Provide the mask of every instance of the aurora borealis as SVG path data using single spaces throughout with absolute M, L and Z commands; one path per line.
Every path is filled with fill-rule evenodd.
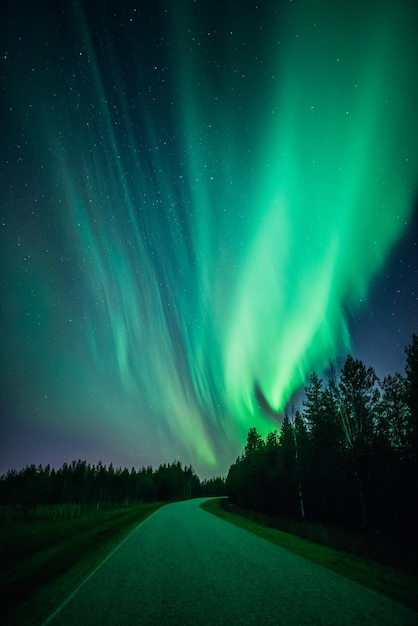
M 264 434 L 274 428 L 272 413 L 282 411 L 313 370 L 322 371 L 329 359 L 353 348 L 351 337 L 357 314 L 365 320 L 372 285 L 390 269 L 387 259 L 412 229 L 418 184 L 417 6 L 414 0 L 371 2 L 288 1 L 257 3 L 193 1 L 123 2 L 65 1 L 12 4 L 2 20 L 2 116 L 4 131 L 1 154 L 2 260 L 2 454 L 6 468 L 30 462 L 53 462 L 89 457 L 128 466 L 169 461 L 178 457 L 204 473 L 224 472 L 239 450 L 251 425 Z M 259 406 L 257 387 L 272 410 Z M 413 313 L 402 349 L 413 331 Z

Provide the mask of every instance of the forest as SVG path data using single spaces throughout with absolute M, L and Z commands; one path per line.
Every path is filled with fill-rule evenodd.
M 404 374 L 396 373 L 379 380 L 373 369 L 349 355 L 341 367 L 331 363 L 323 379 L 313 372 L 306 387 L 302 410 L 289 411 L 285 414 L 279 434 L 272 431 L 264 440 L 253 427 L 249 431 L 244 452 L 229 469 L 226 487 L 230 502 L 238 506 L 274 516 L 297 520 L 306 520 L 357 532 L 370 532 L 385 536 L 402 537 L 407 541 L 415 537 L 418 520 L 416 501 L 418 478 L 418 336 L 414 334 L 410 345 L 405 348 L 406 362 Z
M 111 463 L 108 467 L 99 461 L 96 466 L 78 459 L 70 464 L 64 463 L 60 469 L 31 465 L 26 467 L 20 471 L 10 470 L 0 477 L 0 521 L 6 523 L 17 517 L 27 519 L 37 516 L 39 510 L 52 516 L 78 514 L 88 507 L 93 506 L 97 509 L 115 506 L 186 499 L 194 497 L 223 495 L 225 491 L 225 479 L 215 478 L 201 481 L 191 466 L 183 466 L 180 461 L 169 464 L 161 464 L 156 470 L 150 466 L 139 469 L 115 468 Z
M 415 537 L 418 518 L 415 502 L 418 480 L 418 335 L 414 334 L 410 345 L 405 348 L 406 361 L 404 374 L 396 373 L 379 380 L 373 369 L 349 355 L 340 368 L 331 362 L 323 380 L 313 372 L 306 387 L 302 410 L 289 410 L 285 415 L 279 432 L 270 432 L 264 440 L 254 427 L 249 431 L 244 452 L 230 467 L 227 477 L 201 481 L 191 466 L 183 466 L 180 461 L 161 465 L 157 468 L 123 469 L 101 463 L 94 465 L 81 460 L 65 463 L 60 469 L 31 465 L 19 471 L 12 469 L 0 477 L 0 521 L 8 523 L 17 517 L 28 519 L 49 507 L 50 515 L 78 513 L 89 505 L 99 509 L 112 506 L 184 499 L 194 497 L 228 495 L 232 504 L 271 516 L 308 521 L 355 531 L 371 531 L 387 536 Z

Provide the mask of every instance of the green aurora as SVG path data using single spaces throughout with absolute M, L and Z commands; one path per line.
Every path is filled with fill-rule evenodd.
M 364 306 L 371 281 L 381 272 L 390 251 L 408 226 L 418 183 L 416 45 L 414 2 L 281 2 L 244 10 L 238 2 L 221 11 L 208 2 L 172 2 L 153 7 L 151 22 L 128 2 L 114 20 L 107 3 L 69 3 L 57 31 L 55 14 L 36 13 L 39 33 L 27 27 L 26 39 L 39 82 L 26 85 L 25 72 L 10 91 L 17 117 L 25 120 L 34 162 L 43 164 L 35 185 L 45 184 L 44 212 L 24 242 L 33 260 L 29 273 L 19 273 L 22 252 L 9 249 L 8 262 L 17 276 L 11 291 L 21 315 L 13 320 L 22 330 L 17 350 L 24 374 L 10 381 L 32 423 L 47 432 L 84 436 L 85 449 L 121 449 L 138 463 L 136 455 L 152 447 L 161 461 L 177 455 L 203 468 L 226 467 L 253 425 L 264 435 L 279 425 L 259 407 L 255 391 L 258 385 L 273 412 L 281 412 L 313 371 L 322 371 L 329 360 L 350 349 L 349 317 Z M 51 35 L 46 48 L 43 32 Z

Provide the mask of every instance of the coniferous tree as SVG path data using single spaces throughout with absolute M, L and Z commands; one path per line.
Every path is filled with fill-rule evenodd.
M 298 499 L 298 487 L 296 457 L 296 446 L 294 428 L 287 413 L 286 413 L 282 424 L 280 436 L 280 485 L 279 489 L 282 515 L 283 514 L 291 518 L 296 518 L 300 516 L 300 507 Z
M 341 483 L 344 473 L 341 451 L 341 445 L 342 433 L 337 421 L 337 405 L 335 396 L 330 389 L 326 389 L 322 380 L 314 372 L 310 378 L 310 383 L 305 389 L 305 397 L 303 414 L 306 421 L 310 445 L 307 453 L 308 457 L 306 464 L 311 470 L 306 481 L 308 487 L 306 495 L 308 504 L 308 508 L 313 519 L 327 523 L 340 523 L 344 517 L 345 496 L 342 494 Z
M 305 499 L 306 487 L 309 481 L 310 469 L 308 466 L 309 453 L 310 449 L 310 442 L 306 423 L 301 413 L 297 410 L 295 413 L 293 434 L 294 432 L 295 446 L 296 478 L 297 480 L 298 496 L 300 515 L 301 519 L 305 520 Z
M 361 525 L 366 528 L 369 522 L 367 508 L 371 452 L 373 443 L 374 425 L 374 413 L 373 408 L 378 398 L 378 392 L 376 387 L 377 377 L 372 367 L 366 368 L 362 361 L 348 355 L 339 375 L 339 383 L 335 390 L 338 405 L 337 416 L 343 432 L 347 451 L 353 467 L 353 477 L 357 486 L 361 517 Z
M 407 403 L 407 386 L 406 379 L 397 372 L 393 375 L 387 375 L 381 383 L 382 395 L 377 406 L 377 429 L 386 442 L 403 457 L 407 455 L 407 438 L 408 428 L 410 421 L 410 409 Z
M 275 431 L 267 434 L 265 445 L 263 449 L 264 463 L 263 481 L 264 495 L 264 510 L 269 513 L 276 514 L 280 511 L 280 500 L 279 487 L 281 479 L 280 472 L 280 450 L 278 433 Z
M 418 335 L 414 334 L 411 343 L 405 348 L 406 356 L 406 363 L 405 367 L 406 379 L 406 394 L 405 399 L 410 411 L 410 416 L 407 435 L 409 443 L 409 447 L 411 455 L 418 464 Z
M 247 456 L 252 453 L 257 451 L 263 447 L 263 440 L 261 436 L 257 431 L 255 427 L 249 429 L 247 437 L 247 442 L 245 446 L 245 455 Z
M 264 445 L 263 440 L 255 428 L 251 428 L 248 433 L 244 459 L 242 460 L 241 471 L 243 474 L 243 480 L 245 487 L 245 500 L 251 508 L 255 510 L 259 508 L 263 501 L 264 497 L 263 491 L 264 487 L 263 480 L 263 462 L 264 458 L 262 452 Z

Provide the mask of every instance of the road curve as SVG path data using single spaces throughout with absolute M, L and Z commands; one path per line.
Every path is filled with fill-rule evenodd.
M 418 625 L 418 614 L 372 591 L 212 515 L 199 508 L 202 498 L 164 506 L 143 522 L 45 623 L 52 626 L 75 626 L 206 625 L 281 625 L 285 626 L 320 625 L 369 625 Z

